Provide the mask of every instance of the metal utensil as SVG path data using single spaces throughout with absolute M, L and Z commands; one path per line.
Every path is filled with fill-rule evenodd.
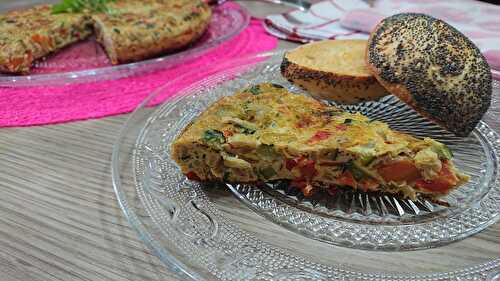
M 312 4 L 308 1 L 304 0 L 250 0 L 253 1 L 258 1 L 276 4 L 280 4 L 292 7 L 297 8 L 302 11 L 308 11 L 310 8 Z M 210 5 L 219 5 L 227 1 L 228 0 L 209 0 L 206 2 Z
M 269 2 L 277 4 L 281 4 L 292 7 L 300 9 L 302 11 L 308 11 L 310 8 L 312 4 L 310 2 L 303 0 L 261 0 L 259 1 Z

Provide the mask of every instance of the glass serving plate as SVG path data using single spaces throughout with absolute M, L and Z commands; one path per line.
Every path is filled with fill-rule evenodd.
M 165 68 L 178 64 L 201 55 L 205 52 L 236 36 L 248 25 L 250 17 L 246 10 L 240 6 L 232 5 L 230 9 L 222 6 L 212 6 L 213 15 L 209 26 L 204 34 L 193 44 L 179 51 L 158 57 L 137 62 L 118 65 L 112 65 L 102 47 L 96 41 L 94 37 L 70 46 L 34 63 L 31 74 L 27 75 L 20 75 L 0 74 L 0 86 L 9 87 L 29 86 L 76 83 L 115 79 Z M 20 9 L 34 4 L 20 2 L 13 7 L 7 6 L 3 8 L 7 10 Z M 38 5 L 43 1 L 37 1 Z
M 499 169 L 500 139 L 498 134 L 482 121 L 468 138 L 457 138 L 422 118 L 411 109 L 393 97 L 351 106 L 343 106 L 345 110 L 362 112 L 368 116 L 388 122 L 391 127 L 417 135 L 434 137 L 446 143 L 454 150 L 457 166 L 471 175 L 471 182 L 455 191 L 445 199 L 451 206 L 445 207 L 422 199 L 416 203 L 382 195 L 349 193 L 335 195 L 330 203 L 320 199 L 304 199 L 285 186 L 270 185 L 259 187 L 247 185 L 201 184 L 185 179 L 170 156 L 170 144 L 186 125 L 218 98 L 231 94 L 244 87 L 266 81 L 280 84 L 298 94 L 305 94 L 280 76 L 279 67 L 283 53 L 278 52 L 239 59 L 226 64 L 223 71 L 184 89 L 176 97 L 155 108 L 149 107 L 167 91 L 170 84 L 163 86 L 142 103 L 127 122 L 114 148 L 112 160 L 112 172 L 114 188 L 125 215 L 144 241 L 160 258 L 164 264 L 187 280 L 500 280 L 500 243 L 499 239 L 500 197 Z M 494 99 L 490 113 L 498 110 L 498 100 Z M 494 89 L 496 97 L 500 92 L 497 84 Z M 485 118 L 498 119 L 488 113 Z

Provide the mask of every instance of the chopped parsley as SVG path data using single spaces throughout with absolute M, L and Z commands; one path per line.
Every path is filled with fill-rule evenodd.
M 245 92 L 249 92 L 253 94 L 253 95 L 257 95 L 261 94 L 261 90 L 259 85 L 255 85 L 245 90 Z
M 445 159 L 449 160 L 453 158 L 453 154 L 451 150 L 444 144 L 440 144 L 438 145 L 434 145 L 432 148 L 433 151 L 437 154 L 440 159 Z
M 333 117 L 338 116 L 342 114 L 342 111 L 338 109 L 327 109 L 329 110 L 313 112 L 314 115 L 322 117 L 329 119 Z
M 206 130 L 203 135 L 203 140 L 207 142 L 208 143 L 215 143 L 222 144 L 226 141 L 224 136 L 223 133 L 217 130 L 208 129 L 210 130 Z
M 241 124 L 234 124 L 235 127 L 239 133 L 247 134 L 253 134 L 257 131 L 255 130 L 257 129 L 246 126 L 245 126 Z
M 361 164 L 365 166 L 369 166 L 375 159 L 377 157 L 373 156 L 367 155 L 362 155 L 361 157 L 360 155 L 360 160 Z
M 266 168 L 259 169 L 259 173 L 266 181 L 277 174 L 275 170 L 271 167 L 264 167 Z
M 272 160 L 279 156 L 278 155 L 274 148 L 274 145 L 270 144 L 262 144 L 258 146 L 256 150 L 257 154 L 263 158 L 263 159 Z
M 52 6 L 52 14 L 67 13 L 77 13 L 82 11 L 87 10 L 94 12 L 99 12 L 110 13 L 113 11 L 106 5 L 110 2 L 114 2 L 116 0 L 61 0 L 60 2 Z
M 358 181 L 365 177 L 365 173 L 360 169 L 357 166 L 354 162 L 352 160 L 344 164 L 344 169 L 348 170 L 352 174 L 354 178 Z

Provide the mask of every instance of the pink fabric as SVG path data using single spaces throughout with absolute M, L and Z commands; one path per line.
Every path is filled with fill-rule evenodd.
M 191 73 L 172 87 L 168 95 L 163 95 L 161 101 L 167 99 L 183 88 L 220 70 L 218 66 L 225 61 L 247 55 L 267 51 L 273 49 L 277 46 L 277 39 L 267 34 L 258 20 L 252 19 L 249 26 L 241 34 L 199 58 L 191 60 L 175 67 L 140 76 L 100 82 L 63 86 L 56 86 L 21 88 L 0 88 L 0 127 L 38 125 L 96 118 L 130 112 L 146 97 L 158 87 L 176 78 L 182 74 Z
M 368 37 L 363 32 L 343 27 L 340 23 L 340 19 L 349 12 L 358 9 L 370 9 L 368 1 L 360 0 L 327 0 L 314 3 L 306 13 L 299 10 L 290 11 L 283 14 L 274 14 L 266 17 L 266 30 L 279 38 L 305 43 L 317 40 L 330 39 L 343 39 L 364 38 Z

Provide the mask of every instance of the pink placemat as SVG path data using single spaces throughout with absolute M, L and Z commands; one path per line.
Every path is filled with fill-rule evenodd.
M 130 112 L 146 97 L 157 88 L 182 74 L 190 73 L 172 87 L 171 94 L 161 96 L 167 99 L 183 88 L 220 70 L 217 66 L 228 60 L 273 49 L 277 46 L 277 39 L 267 34 L 262 26 L 261 21 L 252 19 L 248 27 L 239 35 L 200 57 L 171 68 L 143 75 L 115 80 L 60 86 L 12 88 L 0 88 L 0 127 L 24 126 L 50 124 L 103 117 Z

